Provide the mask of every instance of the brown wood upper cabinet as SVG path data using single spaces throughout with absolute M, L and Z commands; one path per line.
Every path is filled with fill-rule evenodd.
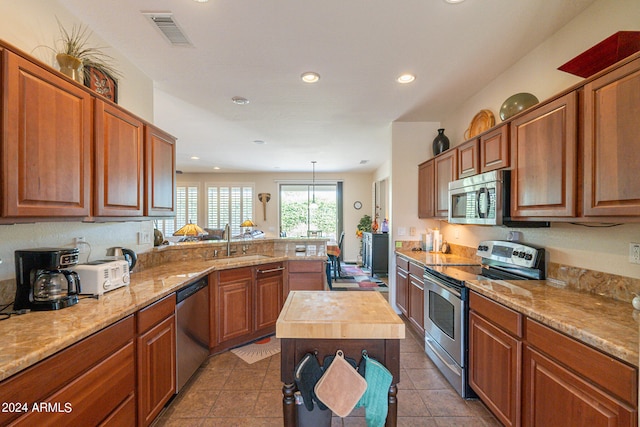
M 145 216 L 171 216 L 175 215 L 175 190 L 176 186 L 175 175 L 175 163 L 176 139 L 172 136 L 154 126 L 149 125 L 145 125 L 145 190 L 146 194 L 145 211 Z
M 451 149 L 434 158 L 435 166 L 435 217 L 444 218 L 448 217 L 448 207 L 449 203 L 448 196 L 448 183 L 457 179 L 458 163 L 458 151 L 455 149 Z
M 95 203 L 94 215 L 99 216 L 142 216 L 144 204 L 143 195 L 143 170 L 144 166 L 143 149 L 143 122 L 121 109 L 96 98 L 95 105 Z
M 463 178 L 475 175 L 479 173 L 480 169 L 479 149 L 480 145 L 479 139 L 473 139 L 462 144 L 457 147 L 458 153 L 458 178 Z
M 588 83 L 584 88 L 584 216 L 640 216 L 640 181 L 637 175 L 638 165 L 640 165 L 640 146 L 639 142 L 640 126 L 640 58 L 627 64 Z
M 505 168 L 510 166 L 509 149 L 509 123 L 506 123 L 491 131 L 480 136 L 480 172 L 482 173 L 494 170 Z
M 576 217 L 577 169 L 577 93 L 573 91 L 561 97 L 541 106 L 511 122 L 511 161 L 512 165 L 511 190 L 511 217 Z
M 2 112 L 2 122 L 4 126 L 4 135 L 1 141 L 2 173 L 2 217 L 52 217 L 57 216 L 82 217 L 90 215 L 91 201 L 91 96 L 85 91 L 55 74 L 7 50 L 1 50 L 3 70 L 2 82 L 5 102 Z
M 431 218 L 435 216 L 435 204 L 434 200 L 435 196 L 435 163 L 433 159 L 419 164 L 418 179 L 418 218 Z

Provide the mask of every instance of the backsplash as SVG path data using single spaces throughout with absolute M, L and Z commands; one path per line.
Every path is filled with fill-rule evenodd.
M 226 257 L 226 241 L 205 241 L 203 242 L 194 242 L 155 247 L 148 251 L 138 254 L 136 266 L 133 270 L 134 274 L 138 272 L 164 264 L 198 259 L 203 260 L 209 260 Z M 259 240 L 246 240 L 232 241 L 230 245 L 232 256 L 253 255 L 257 254 L 271 256 L 326 256 L 326 239 L 311 240 L 307 239 L 261 239 Z M 0 307 L 12 303 L 15 297 L 16 287 L 15 278 L 0 280 Z
M 548 262 L 547 267 L 547 279 L 552 286 L 582 291 L 603 296 L 625 302 L 630 302 L 636 294 L 640 295 L 640 279 L 633 278 L 560 264 L 552 262 Z M 476 248 L 458 245 L 449 243 L 449 247 L 452 254 L 479 261 L 480 263 L 480 258 L 476 256 Z M 400 241 L 402 250 L 409 250 L 420 246 L 420 241 Z

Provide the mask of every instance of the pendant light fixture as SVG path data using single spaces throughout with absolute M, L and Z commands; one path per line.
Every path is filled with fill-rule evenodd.
M 318 206 L 315 199 L 315 167 L 316 161 L 311 161 L 312 165 L 312 201 L 310 205 L 310 208 L 316 209 Z

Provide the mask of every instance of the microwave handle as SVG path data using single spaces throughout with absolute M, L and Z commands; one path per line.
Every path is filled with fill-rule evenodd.
M 485 199 L 488 203 L 489 198 L 488 196 L 488 192 L 486 187 L 484 187 L 477 190 L 476 195 L 476 205 L 477 210 L 478 218 L 485 218 L 487 217 L 488 207 L 486 202 L 484 208 L 484 211 L 482 210 L 480 205 L 481 201 L 481 196 L 483 193 L 487 193 Z

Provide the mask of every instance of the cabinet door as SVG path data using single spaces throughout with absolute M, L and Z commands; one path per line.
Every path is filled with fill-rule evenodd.
M 153 126 L 145 125 L 145 172 L 146 180 L 145 191 L 146 195 L 145 208 L 145 216 L 171 216 L 175 215 L 175 192 L 176 187 L 175 174 L 175 164 L 176 142 L 175 138 Z
M 471 310 L 469 317 L 469 384 L 486 405 L 505 426 L 520 426 L 520 397 L 521 393 L 520 378 L 520 364 L 522 348 L 521 342 L 485 320 Z
M 507 123 L 492 131 L 480 137 L 480 172 L 482 173 L 498 169 L 506 168 L 510 166 L 509 149 L 509 124 Z
M 228 340 L 248 334 L 252 332 L 252 319 L 251 312 L 253 308 L 251 294 L 252 281 L 251 268 L 242 268 L 220 272 L 220 281 L 218 287 L 217 306 L 218 330 L 217 334 L 218 344 Z M 224 276 L 232 276 L 228 278 Z
M 458 164 L 458 178 L 462 178 L 478 174 L 480 170 L 479 147 L 479 139 L 475 139 L 466 142 L 457 147 L 459 163 Z
M 409 277 L 409 319 L 410 321 L 418 331 L 421 336 L 424 336 L 424 286 L 422 278 L 417 277 L 410 274 Z
M 95 216 L 142 216 L 144 204 L 143 193 L 143 126 L 142 122 L 120 109 L 101 100 L 95 100 L 95 177 L 96 181 L 95 194 L 96 199 L 94 212 Z
M 584 131 L 584 216 L 640 216 L 640 183 L 637 172 L 640 161 L 640 146 L 638 137 L 640 131 L 640 58 L 587 84 L 584 89 L 585 108 Z
M 408 275 L 407 271 L 400 268 L 396 268 L 396 304 L 402 313 L 403 314 L 408 317 L 408 300 L 409 296 L 408 279 Z
M 637 411 L 614 398 L 610 395 L 604 393 L 566 368 L 527 346 L 524 351 L 523 406 L 523 425 L 541 427 L 572 426 L 623 426 L 628 427 L 637 426 Z
M 511 217 L 576 217 L 577 143 L 577 92 L 572 92 L 540 107 L 513 121 L 511 125 L 512 176 L 511 181 Z
M 458 161 L 457 150 L 451 149 L 435 158 L 435 217 L 445 218 L 448 217 L 448 208 L 449 204 L 448 193 L 448 183 L 457 179 Z
M 91 204 L 91 136 L 92 112 L 91 95 L 59 76 L 53 74 L 14 54 L 5 50 L 1 52 L 4 64 L 3 83 L 4 89 L 2 115 L 3 128 L 2 149 L 2 216 L 15 217 L 89 216 Z
M 255 315 L 255 323 L 254 327 L 256 331 L 275 326 L 278 317 L 282 306 L 283 279 L 282 266 L 278 265 L 267 265 L 257 267 L 257 272 L 255 294 L 255 302 L 256 306 Z
M 149 426 L 176 391 L 176 335 L 175 316 L 170 316 L 142 335 L 137 338 L 138 368 L 138 426 Z
M 431 218 L 435 216 L 435 177 L 434 172 L 435 168 L 433 159 L 419 165 L 418 180 L 418 218 Z

